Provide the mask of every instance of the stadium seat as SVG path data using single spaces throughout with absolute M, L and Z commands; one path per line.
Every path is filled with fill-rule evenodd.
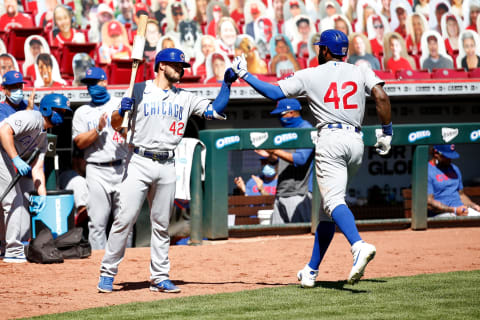
M 434 69 L 431 74 L 433 80 L 434 79 L 451 79 L 456 78 L 454 79 L 463 78 L 468 78 L 468 73 L 465 71 L 461 69 L 462 70 L 448 69 Z
M 69 76 L 73 76 L 73 72 L 72 63 L 74 55 L 78 53 L 86 53 L 94 59 L 95 54 L 97 45 L 96 43 L 64 43 L 64 47 L 60 50 L 61 56 L 59 60 L 60 62 L 60 72 Z
M 108 79 L 109 84 L 129 84 L 132 70 L 132 64 L 133 60 L 129 59 L 113 59 L 110 64 Z M 137 71 L 136 78 L 135 82 L 143 82 L 145 79 L 145 63 L 140 63 Z
M 402 80 L 418 80 L 431 79 L 431 74 L 427 71 L 406 70 L 397 70 L 396 75 L 397 79 Z
M 32 13 L 30 14 L 34 17 L 36 16 L 38 12 L 38 8 L 37 1 L 27 0 L 21 0 L 21 1 L 23 7 L 23 11 L 25 12 Z
M 480 68 L 475 68 L 477 69 L 474 69 L 468 72 L 468 77 L 471 78 L 480 78 Z
M 377 76 L 378 77 L 383 80 L 396 80 L 396 77 L 389 71 L 377 70 L 373 70 L 374 72 Z
M 7 52 L 11 54 L 18 60 L 25 60 L 24 45 L 27 38 L 32 35 L 41 35 L 43 31 L 43 28 L 40 27 L 36 28 L 11 28 L 8 35 Z

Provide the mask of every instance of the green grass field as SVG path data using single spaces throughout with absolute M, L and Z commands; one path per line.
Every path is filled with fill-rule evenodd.
M 88 309 L 83 311 L 43 316 L 34 319 L 256 319 L 422 319 L 480 319 L 480 270 L 476 271 L 421 275 L 409 277 L 384 278 L 364 280 L 352 287 L 343 281 L 336 282 L 318 281 L 314 289 L 303 289 L 296 285 L 283 286 L 225 294 L 220 294 L 168 299 L 145 303 L 134 303 L 111 307 Z

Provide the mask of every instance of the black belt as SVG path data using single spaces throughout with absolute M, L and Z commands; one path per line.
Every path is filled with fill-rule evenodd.
M 88 162 L 86 163 L 91 164 L 99 166 L 118 166 L 122 164 L 123 162 L 123 160 L 119 159 L 121 160 L 116 160 L 109 162 L 104 162 L 100 163 L 96 162 Z
M 143 153 L 138 146 L 133 149 L 134 153 L 135 153 L 141 156 L 151 159 L 155 161 L 164 161 L 170 159 L 174 157 L 174 151 L 165 151 L 155 152 L 145 151 L 144 149 Z
M 330 123 L 332 124 L 327 124 L 326 127 L 331 129 L 333 128 L 344 129 L 354 131 L 358 133 L 361 132 L 361 129 L 357 127 L 350 125 L 339 123 Z

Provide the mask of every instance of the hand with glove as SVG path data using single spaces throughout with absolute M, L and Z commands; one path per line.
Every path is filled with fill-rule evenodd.
M 247 64 L 244 53 L 240 56 L 235 57 L 232 64 L 232 68 L 235 73 L 241 78 L 244 78 L 248 72 L 247 68 Z
M 387 125 L 382 125 L 382 134 L 378 136 L 377 137 L 377 141 L 374 147 L 376 147 L 376 151 L 379 155 L 383 156 L 388 154 L 391 148 L 391 142 L 393 134 L 392 123 L 391 123 Z
M 43 211 L 46 205 L 46 197 L 45 195 L 42 195 L 38 196 L 30 196 L 30 204 L 29 209 L 31 213 L 38 214 Z
M 224 75 L 224 82 L 228 85 L 230 85 L 238 79 L 238 77 L 236 73 L 234 72 L 232 68 L 227 68 Z
M 22 176 L 28 175 L 29 172 L 30 174 L 31 168 L 24 160 L 19 157 L 21 156 L 17 156 L 11 160 L 13 161 L 13 162 L 18 171 L 18 173 Z
M 123 97 L 121 101 L 120 109 L 118 111 L 120 116 L 124 117 L 125 112 L 130 111 L 135 102 L 135 98 Z

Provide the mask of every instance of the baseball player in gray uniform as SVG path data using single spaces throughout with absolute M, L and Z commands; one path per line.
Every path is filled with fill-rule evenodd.
M 89 104 L 81 106 L 75 111 L 72 123 L 72 139 L 79 149 L 84 150 L 84 158 L 86 162 L 86 179 L 89 193 L 87 209 L 89 217 L 89 241 L 93 250 L 105 249 L 107 238 L 106 230 L 110 215 L 116 216 L 119 211 L 120 196 L 118 190 L 118 186 L 122 179 L 124 167 L 123 163 L 128 150 L 120 133 L 114 130 L 111 125 L 111 113 L 117 109 L 120 102 L 120 98 L 111 98 L 107 90 L 107 76 L 101 68 L 93 67 L 88 69 L 82 83 L 86 84 L 89 93 L 92 99 Z
M 100 270 L 100 280 L 97 287 L 100 292 L 112 292 L 114 277 L 118 271 L 118 266 L 124 256 L 126 240 L 140 212 L 143 203 L 146 197 L 149 201 L 152 230 L 151 237 L 150 290 L 172 293 L 180 292 L 179 288 L 173 284 L 169 278 L 170 262 L 168 257 L 169 243 L 168 226 L 174 200 L 176 181 L 174 157 L 174 149 L 183 137 L 188 119 L 191 115 L 202 116 L 207 119 L 226 119 L 222 112 L 228 103 L 231 83 L 236 81 L 237 77 L 231 68 L 227 69 L 219 94 L 214 102 L 174 86 L 183 76 L 183 69 L 191 66 L 185 62 L 184 52 L 175 48 L 160 50 L 155 59 L 156 78 L 134 85 L 132 98 L 123 97 L 119 110 L 112 114 L 112 124 L 114 128 L 120 127 L 126 111 L 130 110 L 130 129 L 127 135 L 127 142 L 129 146 L 124 175 L 120 188 L 120 212 L 113 222 Z
M 352 65 L 342 61 L 347 54 L 348 46 L 348 37 L 339 30 L 326 30 L 321 34 L 320 41 L 314 44 L 320 46 L 318 58 L 319 66 L 298 71 L 291 77 L 278 82 L 278 86 L 262 82 L 247 72 L 246 62 L 243 56 L 235 57 L 232 67 L 236 73 L 260 93 L 266 97 L 274 100 L 301 95 L 307 96 L 310 108 L 316 120 L 318 135 L 315 158 L 317 181 L 323 200 L 324 212 L 321 216 L 316 232 L 314 246 L 310 262 L 296 274 L 303 287 L 314 287 L 320 263 L 333 237 L 336 224 L 350 243 L 353 256 L 353 266 L 348 278 L 348 284 L 356 284 L 363 275 L 366 266 L 374 257 L 377 251 L 374 246 L 363 241 L 358 232 L 353 214 L 347 206 L 345 200 L 346 188 L 349 177 L 356 173 L 361 164 L 364 148 L 361 132 L 361 125 L 363 120 L 365 107 L 365 92 L 369 93 L 375 101 L 378 115 L 382 124 L 382 134 L 377 136 L 376 148 L 379 154 L 386 155 L 389 151 L 393 132 L 392 127 L 390 101 L 383 89 L 383 83 L 368 67 Z
M 45 178 L 43 166 L 47 145 L 46 129 L 62 124 L 65 112 L 70 111 L 68 98 L 59 94 L 49 94 L 42 98 L 40 105 L 40 111 L 30 110 L 18 111 L 6 119 L 0 129 L 1 154 L 0 163 L 0 192 L 4 192 L 16 174 L 15 168 L 21 176 L 26 176 L 31 173 L 38 196 L 32 196 L 30 208 L 32 212 L 41 212 L 45 206 L 46 198 Z M 6 237 L 6 250 L 3 262 L 22 262 L 26 261 L 20 233 L 21 208 L 23 204 L 23 196 L 18 182 L 5 197 L 1 204 L 5 214 Z M 33 162 L 31 166 L 24 161 L 37 147 L 41 152 Z

